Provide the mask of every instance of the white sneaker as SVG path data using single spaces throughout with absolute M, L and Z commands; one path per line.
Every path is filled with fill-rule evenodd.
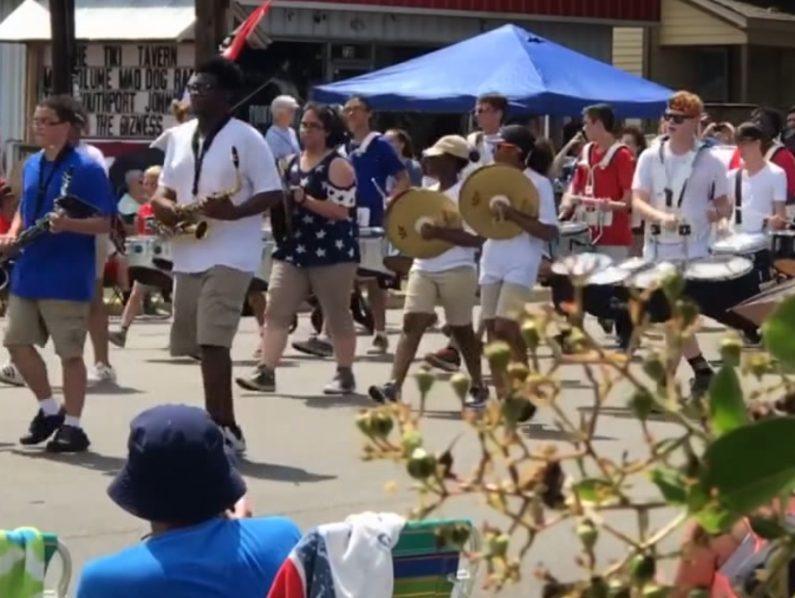
M 88 373 L 87 382 L 90 387 L 101 383 L 108 383 L 116 385 L 117 381 L 116 373 L 112 366 L 106 364 L 96 363 Z
M 13 363 L 8 362 L 0 368 L 0 381 L 15 386 L 24 387 L 26 384 L 21 375 Z
M 242 432 L 239 426 L 235 425 L 233 426 L 221 426 L 221 430 L 223 434 L 225 445 L 237 454 L 243 454 L 246 450 L 246 442 Z

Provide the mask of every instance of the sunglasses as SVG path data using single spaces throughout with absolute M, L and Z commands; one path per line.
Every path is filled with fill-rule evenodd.
M 54 121 L 46 119 L 35 119 L 35 117 L 32 121 L 32 128 L 45 127 L 49 127 L 56 126 L 68 122 L 63 120 L 58 121 Z
M 200 93 L 206 93 L 212 91 L 216 89 L 216 85 L 212 83 L 204 82 L 194 82 L 187 85 L 188 92 L 193 94 Z
M 299 125 L 301 129 L 314 130 L 321 130 L 325 128 L 321 123 L 309 122 L 305 122 L 301 121 Z
M 681 114 L 666 112 L 663 116 L 664 120 L 668 122 L 672 122 L 675 124 L 681 124 L 688 120 L 692 119 L 693 117 Z

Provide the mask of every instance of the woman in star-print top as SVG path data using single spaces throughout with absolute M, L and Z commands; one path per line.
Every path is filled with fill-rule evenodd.
M 308 104 L 305 108 L 300 125 L 300 134 L 303 150 L 289 165 L 287 171 L 288 200 L 291 226 L 287 234 L 278 236 L 273 257 L 274 263 L 269 282 L 269 299 L 265 315 L 260 364 L 252 377 L 238 380 L 238 384 L 248 389 L 269 392 L 275 391 L 275 367 L 283 353 L 293 318 L 299 306 L 312 293 L 316 296 L 326 317 L 337 361 L 337 371 L 332 382 L 323 391 L 328 394 L 349 394 L 356 389 L 351 367 L 354 358 L 356 337 L 349 305 L 359 258 L 358 231 L 355 219 L 356 205 L 355 175 L 351 164 L 336 151 L 343 140 L 345 128 L 341 117 L 330 107 Z

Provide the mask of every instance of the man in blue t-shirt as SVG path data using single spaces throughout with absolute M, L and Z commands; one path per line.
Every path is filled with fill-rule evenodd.
M 389 141 L 379 133 L 371 130 L 372 109 L 364 98 L 354 96 L 347 101 L 343 110 L 351 138 L 345 149 L 354 167 L 357 183 L 357 211 L 366 215 L 367 227 L 383 227 L 385 210 L 387 181 L 390 177 L 394 177 L 393 197 L 409 188 L 410 184 L 409 176 L 405 166 Z M 388 349 L 388 342 L 385 330 L 386 308 L 386 290 L 380 286 L 378 280 L 369 280 L 367 284 L 368 299 L 372 311 L 375 334 L 370 353 L 385 354 Z M 363 219 L 359 218 L 359 223 L 364 226 Z
M 131 424 L 128 460 L 108 489 L 109 496 L 119 507 L 151 523 L 151 535 L 141 543 L 117 553 L 88 563 L 83 570 L 76 598 L 221 598 L 265 598 L 278 570 L 302 535 L 292 520 L 278 517 L 252 519 L 245 500 L 246 486 L 225 449 L 224 436 L 204 410 L 184 405 L 162 405 L 141 413 Z
M 80 424 L 86 389 L 86 373 L 83 350 L 88 324 L 89 307 L 95 291 L 95 235 L 108 232 L 114 207 L 109 180 L 102 166 L 69 145 L 70 130 L 79 120 L 80 105 L 70 96 L 52 96 L 42 101 L 36 108 L 32 122 L 36 141 L 44 149 L 28 159 L 23 167 L 21 203 L 8 234 L 0 238 L 0 250 L 8 251 L 21 233 L 43 219 L 49 218 L 48 230 L 25 246 L 16 257 L 10 284 L 10 295 L 7 313 L 8 322 L 4 342 L 17 369 L 38 400 L 39 409 L 21 443 L 25 445 L 39 444 L 56 434 L 46 447 L 51 452 L 77 452 L 86 450 L 90 443 Z M 44 363 L 34 345 L 45 346 L 48 336 L 52 338 L 55 350 L 62 362 L 64 397 L 63 407 L 54 399 Z M 55 200 L 64 194 L 74 196 L 95 209 L 96 216 L 78 219 L 55 211 Z

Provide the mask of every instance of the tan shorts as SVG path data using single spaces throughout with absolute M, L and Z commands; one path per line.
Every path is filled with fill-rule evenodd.
M 171 329 L 170 342 L 170 351 L 172 356 L 197 355 L 201 346 L 217 346 L 230 348 L 237 330 L 252 274 L 224 266 L 216 266 L 206 271 L 199 273 L 175 273 L 174 280 L 173 309 L 174 317 Z
M 103 281 L 105 265 L 107 261 L 109 253 L 109 235 L 107 234 L 95 235 L 95 254 L 96 258 L 95 265 L 95 274 L 97 281 Z
M 9 299 L 6 317 L 8 323 L 4 339 L 5 347 L 22 346 L 45 345 L 49 337 L 52 338 L 56 354 L 62 359 L 82 358 L 87 331 L 90 302 L 43 299 L 39 300 L 22 298 L 12 294 Z
M 472 324 L 472 312 L 475 304 L 478 285 L 476 269 L 464 266 L 441 272 L 424 272 L 414 270 L 410 272 L 407 283 L 404 309 L 404 313 L 420 313 L 433 314 L 437 304 L 444 308 L 446 323 L 452 326 L 466 326 Z
M 342 337 L 353 336 L 355 332 L 350 306 L 350 299 L 358 264 L 354 263 L 345 263 L 323 266 L 301 268 L 277 259 L 273 264 L 268 287 L 268 298 L 265 316 L 265 325 L 288 330 L 301 303 L 307 299 L 311 292 L 315 295 L 323 311 L 329 335 Z
M 486 320 L 492 320 L 496 318 L 515 319 L 523 311 L 524 307 L 532 298 L 532 289 L 518 284 L 507 282 L 489 284 L 481 286 L 481 319 Z

